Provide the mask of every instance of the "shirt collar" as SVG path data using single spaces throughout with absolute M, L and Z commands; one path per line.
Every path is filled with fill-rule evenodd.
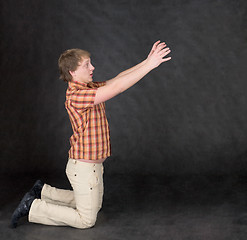
M 83 82 L 80 82 L 72 80 L 69 82 L 68 83 L 69 87 L 73 88 L 74 87 L 79 88 L 83 88 L 87 87 L 87 84 Z

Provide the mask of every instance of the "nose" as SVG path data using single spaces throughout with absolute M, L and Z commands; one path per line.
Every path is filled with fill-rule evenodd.
M 93 71 L 95 68 L 91 63 L 91 70 Z

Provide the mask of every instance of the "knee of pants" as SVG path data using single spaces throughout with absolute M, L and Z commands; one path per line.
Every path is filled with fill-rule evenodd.
M 94 226 L 96 222 L 96 216 L 94 217 L 92 217 L 85 220 L 84 218 L 83 225 L 84 226 L 80 227 L 81 229 L 85 228 L 85 224 L 86 226 L 86 228 L 90 228 Z
M 96 222 L 96 220 L 92 220 L 94 221 L 90 221 L 88 224 L 88 228 L 90 228 L 94 226 Z

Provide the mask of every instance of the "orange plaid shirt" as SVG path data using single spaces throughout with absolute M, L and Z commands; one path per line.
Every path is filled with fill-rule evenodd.
M 68 82 L 68 87 L 66 93 L 66 97 L 65 106 L 69 116 L 73 131 L 73 134 L 70 139 L 70 143 L 71 147 L 69 151 L 69 158 L 85 161 L 95 162 L 102 161 L 111 154 L 110 143 L 109 128 L 108 123 L 105 112 L 105 103 L 94 105 L 94 101 L 96 93 L 98 87 L 105 85 L 105 82 L 93 82 L 88 84 L 74 81 Z

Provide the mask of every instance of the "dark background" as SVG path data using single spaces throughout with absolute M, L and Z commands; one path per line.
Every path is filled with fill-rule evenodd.
M 10 0 L 1 2 L 1 36 L 0 40 L 1 62 L 1 85 L 0 160 L 1 175 L 16 176 L 20 174 L 63 174 L 68 155 L 69 141 L 72 131 L 67 113 L 64 107 L 66 84 L 58 79 L 57 61 L 61 53 L 68 48 L 81 48 L 92 52 L 92 61 L 95 67 L 94 80 L 99 81 L 109 80 L 120 72 L 138 63 L 146 58 L 154 42 L 159 39 L 166 42 L 171 49 L 172 60 L 162 65 L 150 73 L 136 85 L 124 93 L 107 102 L 107 114 L 110 125 L 112 146 L 112 155 L 105 163 L 107 174 L 152 174 L 172 176 L 188 174 L 239 175 L 247 175 L 247 82 L 246 78 L 247 68 L 247 2 L 230 0 L 206 1 L 190 0 L 160 1 L 156 0 L 128 1 L 83 1 L 49 0 L 23 1 Z
M 0 239 L 19 239 L 23 240 L 38 239 L 112 239 L 233 240 L 246 240 L 247 226 L 247 86 L 247 1 L 243 0 L 149 0 L 132 1 L 60 0 L 0 0 L 0 92 L 0 150 Z M 95 66 L 94 81 L 105 81 L 146 58 L 154 42 L 159 39 L 166 42 L 171 49 L 172 60 L 163 64 L 126 92 L 107 102 L 107 114 L 110 125 L 112 146 L 112 156 L 105 161 L 103 209 L 99 212 L 95 228 L 82 231 L 68 227 L 57 227 L 29 223 L 24 217 L 20 220 L 16 229 L 9 228 L 11 215 L 24 195 L 31 187 L 37 178 L 55 187 L 69 189 L 70 185 L 64 172 L 68 157 L 69 141 L 72 131 L 64 103 L 67 84 L 59 80 L 57 61 L 63 51 L 70 48 L 81 48 L 92 52 L 92 61 Z

